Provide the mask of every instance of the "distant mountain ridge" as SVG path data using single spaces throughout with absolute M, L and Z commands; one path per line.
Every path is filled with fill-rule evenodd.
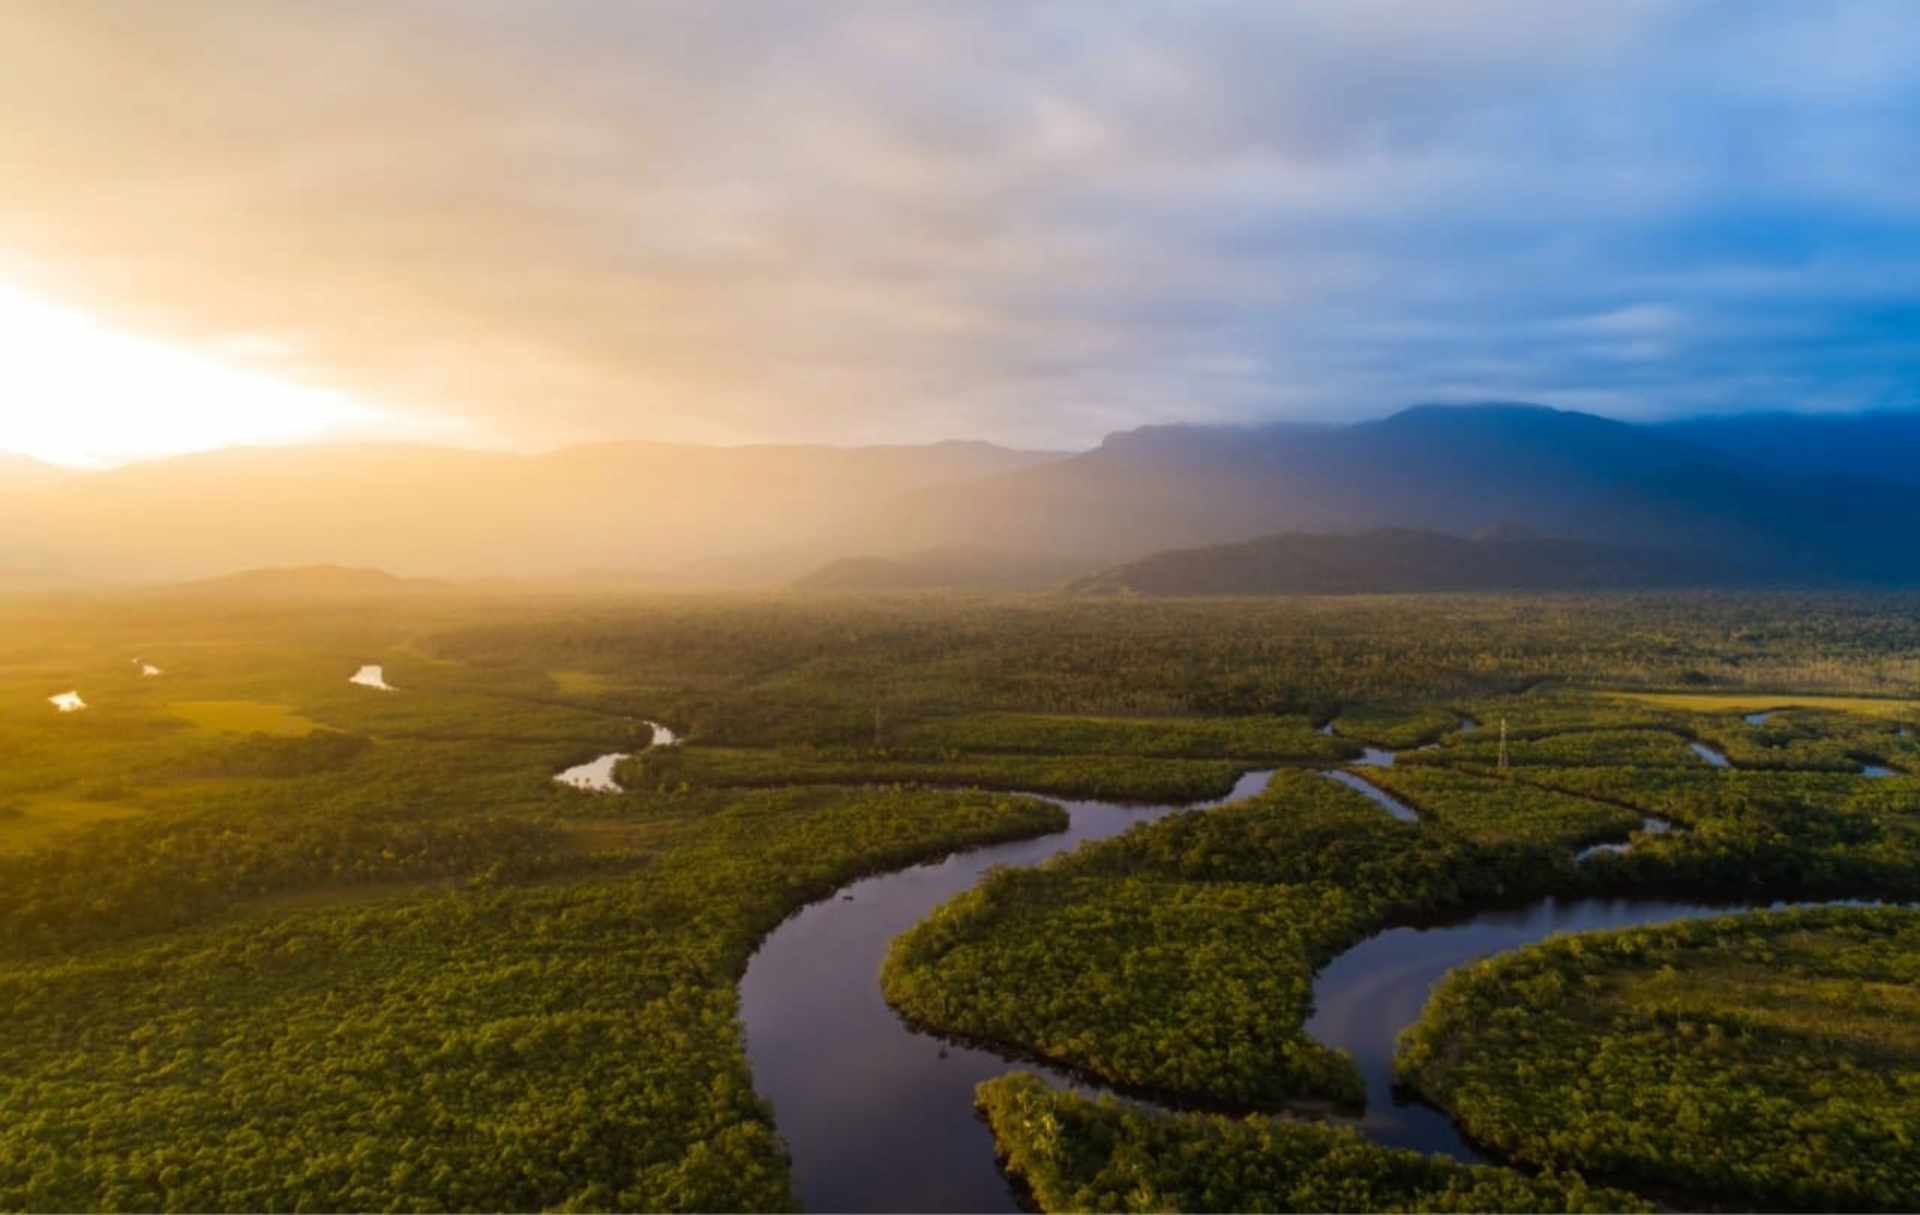
M 1283 533 L 1347 534 L 1406 529 L 1464 537 L 1507 523 L 1562 540 L 1672 553 L 1725 577 L 1800 585 L 1920 585 L 1920 414 L 1757 416 L 1644 425 L 1514 402 L 1418 407 L 1352 425 L 1154 426 L 1118 433 L 1082 453 L 1018 451 L 978 442 L 860 448 L 609 443 L 533 455 L 395 446 L 234 449 L 98 472 L 32 470 L 9 481 L 0 465 L 0 587 L 179 581 L 255 567 L 332 564 L 443 578 L 574 579 L 582 570 L 622 571 L 621 584 L 642 587 L 778 587 L 803 579 L 853 586 L 1008 585 L 1009 572 L 953 557 L 968 552 L 1020 553 L 1072 575 L 1179 549 L 1248 541 Z
M 1793 476 L 1654 427 L 1529 405 L 1491 404 L 1479 406 L 1416 406 L 1380 420 L 1344 426 L 1152 427 L 1113 436 L 1095 450 L 1061 461 L 916 493 L 888 521 L 900 544 L 931 548 L 970 535 L 1020 535 L 1027 545 L 1118 563 L 1161 550 L 1250 540 L 1282 532 L 1351 533 L 1402 527 L 1468 536 L 1496 524 L 1518 522 L 1541 535 L 1718 557 L 1781 581 L 1920 583 L 1920 560 L 1910 540 L 1920 527 L 1920 487 L 1874 478 L 1819 479 Z
M 1346 594 L 1464 591 L 1625 589 L 1718 584 L 1739 580 L 1739 572 L 1720 564 L 1707 565 L 1667 552 L 1534 536 L 1521 529 L 1500 528 L 1473 539 L 1418 530 L 1387 529 L 1355 534 L 1285 533 L 1232 544 L 1164 551 L 1073 583 L 1070 590 L 1078 594 L 1209 595 Z

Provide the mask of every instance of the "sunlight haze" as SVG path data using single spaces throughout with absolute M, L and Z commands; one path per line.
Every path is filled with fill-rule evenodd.
M 977 437 L 1020 446 L 1082 447 L 1139 424 L 1359 420 L 1418 400 L 1531 400 L 1633 420 L 1762 409 L 1839 410 L 1912 406 L 1920 355 L 1903 336 L 1920 263 L 1913 153 L 1920 26 L 1908 3 L 1432 3 L 1368 0 L 1339 4 L 780 4 L 719 21 L 706 3 L 418 3 L 259 8 L 226 0 L 107 6 L 29 1 L 0 7 L 0 263 L 24 266 L 39 297 L 132 332 L 201 349 L 250 333 L 290 347 L 286 371 L 380 409 L 460 418 L 527 448 L 600 440 L 875 443 Z
M 337 392 L 303 387 L 159 341 L 115 331 L 79 313 L 47 304 L 18 290 L 0 284 L 0 394 L 11 406 L 0 414 L 0 449 L 58 464 L 93 467 L 235 445 L 297 442 L 345 437 L 418 435 L 424 428 L 421 419 L 402 420 Z

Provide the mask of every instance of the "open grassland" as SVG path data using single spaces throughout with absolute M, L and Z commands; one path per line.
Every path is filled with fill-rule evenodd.
M 16 797 L 0 807 L 0 855 L 25 853 L 72 829 L 128 817 L 141 811 L 137 806 L 123 802 L 90 800 L 58 796 Z
M 1892 720 L 1920 721 L 1920 701 L 1897 699 L 1796 694 L 1709 694 L 1636 692 L 1612 694 L 1617 698 L 1652 705 L 1659 708 L 1698 714 L 1738 713 L 1742 714 L 1791 709 L 1810 709 Z
M 1171 802 L 1221 795 L 1248 766 L 1286 768 L 1265 797 L 1225 811 L 1182 814 L 1031 872 L 998 874 L 900 940 L 886 974 L 888 995 L 917 1022 L 1065 1062 L 1125 1086 L 1247 1108 L 1357 1100 L 1352 1066 L 1302 1034 L 1315 968 L 1378 928 L 1545 893 L 1920 894 L 1920 751 L 1902 719 L 1842 711 L 1819 697 L 1915 698 L 1920 601 L 1890 596 L 1575 596 L 1117 603 L 1026 597 L 479 597 L 450 594 L 313 604 L 167 595 L 0 599 L 0 1208 L 779 1208 L 792 1202 L 775 1121 L 753 1092 L 740 1047 L 733 985 L 761 934 L 846 879 L 967 845 L 1057 829 L 1058 810 L 1004 790 Z M 1171 1204 L 1397 1206 L 1632 1205 L 1577 1181 L 1417 1164 L 1354 1142 L 1250 1124 L 1085 1113 L 1065 1098 L 1023 1091 L 1011 1108 L 1059 1120 L 1051 1145 L 1019 1144 L 1036 1195 L 1117 1196 L 1122 1177 Z M 1755 728 L 1720 706 L 1612 698 L 1612 691 L 1682 687 L 1726 694 L 1757 686 L 1804 688 L 1794 710 Z M 1434 746 L 1372 776 L 1423 813 L 1411 826 L 1316 773 L 1353 760 L 1361 746 Z M 1687 830 L 1576 866 L 1572 847 L 1625 833 L 1643 812 L 1672 818 Z M 590 795 L 556 785 L 555 771 L 618 750 L 623 793 Z M 1185 1151 L 1240 1189 L 1195 1190 Z M 391 694 L 347 684 L 363 663 L 383 664 Z M 650 750 L 648 719 L 672 725 L 686 745 Z M 1708 770 L 1687 742 L 1717 745 L 1737 766 Z M 72 687 L 91 707 L 60 715 L 45 697 Z M 1497 771 L 1499 723 L 1507 723 L 1510 767 Z M 1901 775 L 1863 779 L 1869 758 Z
M 257 733 L 285 737 L 301 736 L 320 728 L 317 723 L 293 711 L 287 705 L 241 700 L 237 701 L 173 701 L 166 706 L 168 712 L 205 729 L 233 733 Z

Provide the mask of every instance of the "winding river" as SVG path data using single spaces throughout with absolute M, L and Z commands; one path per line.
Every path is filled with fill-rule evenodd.
M 960 1045 L 908 1028 L 883 1000 L 877 976 L 891 941 L 999 866 L 1027 866 L 1184 809 L 1209 809 L 1251 797 L 1267 788 L 1271 770 L 1243 774 L 1228 797 L 1190 807 L 1129 805 L 1031 795 L 1063 807 L 1071 820 L 1065 832 L 951 854 L 946 858 L 858 881 L 802 909 L 775 930 L 752 958 L 738 991 L 755 1089 L 772 1103 L 778 1128 L 790 1148 L 795 1191 L 807 1209 L 859 1211 L 1017 1211 L 1015 1192 L 996 1164 L 992 1137 L 972 1108 L 974 1086 L 1016 1068 L 1035 1072 L 1057 1086 L 1087 1093 L 1103 1091 L 1079 1077 L 998 1051 Z M 1546 899 L 1512 910 L 1490 910 L 1444 926 L 1384 930 L 1337 957 L 1317 975 L 1308 1033 L 1326 1045 L 1351 1052 L 1366 1084 L 1367 1112 L 1351 1124 L 1379 1143 L 1481 1161 L 1442 1112 L 1422 1104 L 1395 1100 L 1392 1061 L 1399 1032 L 1419 1018 L 1432 984 L 1455 967 L 1561 933 L 1614 929 L 1720 915 L 1752 907 L 1663 899 Z M 1414 812 L 1353 772 L 1326 772 L 1398 817 L 1418 821 Z M 1391 765 L 1393 753 L 1370 750 L 1360 764 Z M 1647 820 L 1647 831 L 1667 828 L 1662 820 Z M 1616 843 L 1583 854 L 1625 849 Z
M 1066 809 L 1071 821 L 1065 832 L 956 853 L 944 859 L 858 881 L 796 913 L 772 933 L 755 954 L 740 985 L 741 1012 L 755 1088 L 774 1105 L 777 1125 L 791 1151 L 795 1190 L 807 1209 L 851 1211 L 1017 1211 L 1011 1188 L 996 1165 L 992 1137 L 973 1112 L 973 1087 L 1011 1069 L 1007 1055 L 953 1044 L 907 1028 L 882 998 L 877 975 L 890 943 L 941 905 L 969 889 L 995 866 L 1030 866 L 1089 841 L 1101 840 L 1187 807 L 1139 806 L 1041 797 Z M 1266 789 L 1272 771 L 1245 773 L 1227 798 L 1200 804 L 1203 809 L 1251 797 Z M 1060 1071 L 1022 1063 L 1059 1086 L 1087 1089 Z

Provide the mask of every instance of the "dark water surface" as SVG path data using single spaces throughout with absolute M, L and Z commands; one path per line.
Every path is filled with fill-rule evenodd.
M 773 1104 L 777 1127 L 790 1148 L 795 1191 L 806 1208 L 818 1211 L 1016 1211 L 1016 1195 L 996 1165 L 992 1137 L 973 1112 L 973 1089 L 981 1082 L 1021 1067 L 1076 1092 L 1100 1091 L 1069 1075 L 988 1050 L 952 1045 L 908 1028 L 884 1002 L 877 978 L 890 941 L 974 885 L 994 866 L 1025 866 L 1189 807 L 1139 806 L 1043 798 L 1067 809 L 1071 822 L 1066 832 L 974 850 L 859 881 L 800 911 L 774 931 L 755 954 L 740 985 L 741 1012 L 755 1088 Z M 1391 1061 L 1400 1031 L 1418 1019 L 1433 984 L 1453 968 L 1557 934 L 1621 928 L 1726 914 L 1742 908 L 1665 899 L 1548 899 L 1514 910 L 1486 911 L 1453 925 L 1383 931 L 1333 960 L 1316 978 L 1310 1035 L 1353 1055 L 1366 1083 L 1367 1113 L 1355 1124 L 1376 1142 L 1479 1161 L 1442 1113 L 1420 1104 L 1394 1102 Z M 1251 797 L 1267 787 L 1272 771 L 1245 773 L 1228 797 L 1191 808 L 1210 808 Z M 1413 814 L 1374 786 L 1347 773 L 1329 772 L 1402 818 Z
M 1365 1081 L 1367 1109 L 1357 1125 L 1371 1139 L 1386 1145 L 1444 1154 L 1469 1163 L 1485 1159 L 1466 1144 L 1445 1114 L 1421 1103 L 1396 1104 L 1393 1092 L 1393 1058 L 1400 1031 L 1418 1020 L 1433 985 L 1452 969 L 1559 934 L 1635 927 L 1729 914 L 1755 907 L 1660 899 L 1547 899 L 1513 910 L 1481 912 L 1457 924 L 1425 929 L 1402 927 L 1382 932 L 1334 959 L 1315 979 L 1313 1014 L 1304 1027 L 1311 1036 L 1326 1045 L 1351 1052 Z
M 941 905 L 974 886 L 992 866 L 1030 866 L 1086 842 L 1106 838 L 1187 807 L 1126 805 L 1044 798 L 1068 810 L 1072 823 L 1061 833 L 954 854 L 946 859 L 859 881 L 804 909 L 777 928 L 753 957 L 739 988 L 747 1051 L 757 1092 L 772 1102 L 778 1128 L 791 1150 L 795 1190 L 804 1206 L 815 1211 L 1017 1211 L 1011 1187 L 996 1166 L 992 1137 L 973 1112 L 973 1089 L 979 1082 L 1005 1074 L 1015 1066 L 999 1053 L 957 1046 L 909 1029 L 883 1001 L 877 976 L 890 943 Z M 1249 798 L 1265 789 L 1272 771 L 1244 774 L 1228 797 L 1201 808 Z M 1069 1076 L 1023 1064 L 1060 1086 L 1074 1086 Z

